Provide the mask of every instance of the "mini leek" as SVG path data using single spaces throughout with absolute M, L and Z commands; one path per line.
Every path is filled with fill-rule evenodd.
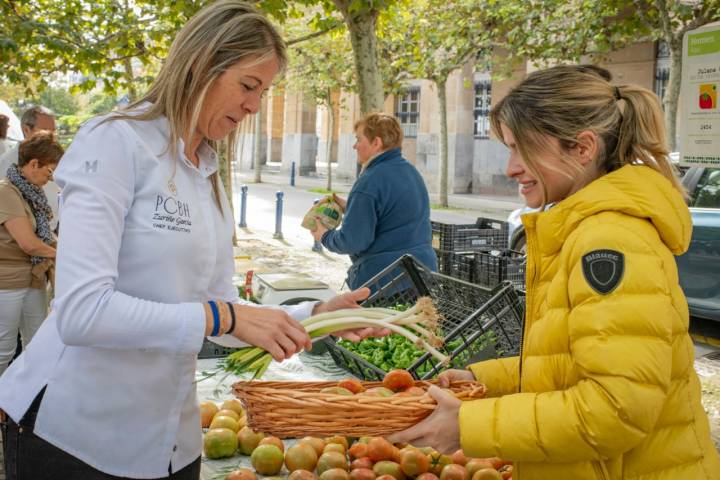
M 421 349 L 428 352 L 443 364 L 447 364 L 448 358 L 436 349 L 443 345 L 443 340 L 438 334 L 439 316 L 429 297 L 421 297 L 414 306 L 404 311 L 397 311 L 392 309 L 376 307 L 345 309 L 314 315 L 301 322 L 312 340 L 344 330 L 370 327 L 387 329 L 408 339 Z M 272 358 L 268 352 L 259 347 L 249 346 L 234 352 L 224 359 L 222 366 L 226 371 L 236 374 L 253 373 L 253 379 L 261 377 L 270 365 Z

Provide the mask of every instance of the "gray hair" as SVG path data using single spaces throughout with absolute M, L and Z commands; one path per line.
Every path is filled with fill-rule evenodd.
M 22 114 L 21 121 L 21 126 L 26 126 L 32 129 L 37 125 L 37 119 L 38 115 L 44 115 L 53 118 L 56 116 L 54 112 L 48 108 L 40 105 L 32 107 L 28 109 Z

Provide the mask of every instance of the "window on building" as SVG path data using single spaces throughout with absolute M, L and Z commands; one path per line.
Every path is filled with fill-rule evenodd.
M 489 113 L 491 106 L 491 82 L 489 79 L 479 81 L 475 83 L 474 118 L 474 137 L 481 139 L 488 139 L 490 131 Z
M 658 41 L 656 47 L 656 57 L 654 83 L 654 91 L 662 103 L 663 102 L 668 83 L 670 70 L 670 52 L 666 42 L 662 41 Z
M 419 87 L 413 87 L 407 90 L 405 94 L 398 96 L 396 114 L 403 129 L 404 136 L 412 138 L 417 136 L 419 119 L 420 99 L 420 91 Z

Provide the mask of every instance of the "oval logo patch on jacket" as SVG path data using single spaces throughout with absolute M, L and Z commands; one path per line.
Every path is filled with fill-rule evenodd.
M 619 284 L 622 279 L 624 272 L 624 255 L 618 251 L 602 249 L 604 250 L 595 250 L 582 256 L 582 262 L 583 272 L 587 282 L 595 291 L 603 295 L 608 294 L 614 290 Z

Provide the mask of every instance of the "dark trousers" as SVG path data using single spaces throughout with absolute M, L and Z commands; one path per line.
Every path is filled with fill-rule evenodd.
M 38 395 L 21 421 L 18 425 L 8 417 L 2 423 L 3 449 L 5 465 L 5 472 L 7 480 L 121 480 L 127 478 L 110 475 L 97 470 L 78 459 L 42 439 L 34 434 L 34 425 L 44 390 Z M 168 467 L 168 477 L 162 477 L 163 480 L 196 480 L 200 478 L 201 461 L 199 456 L 198 459 L 181 470 L 171 474 Z

